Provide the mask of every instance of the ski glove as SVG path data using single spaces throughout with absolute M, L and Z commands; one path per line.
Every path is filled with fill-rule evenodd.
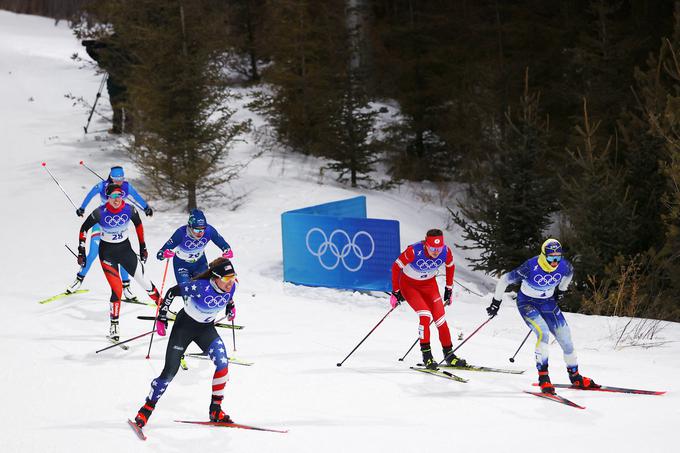
M 80 217 L 83 217 L 84 213 L 84 209 L 81 207 L 76 210 L 76 215 Z
M 444 305 L 446 306 L 451 305 L 452 301 L 452 288 L 447 286 L 445 289 L 444 296 Z
M 492 303 L 490 305 L 486 310 L 489 316 L 492 318 L 496 316 L 499 310 L 501 304 L 501 300 L 497 300 L 496 298 L 492 299 Z
M 165 250 L 160 250 L 157 254 L 157 259 L 161 261 L 166 258 L 171 258 L 175 256 L 175 252 L 173 250 L 167 249 Z
M 146 263 L 146 262 L 148 258 L 148 252 L 145 243 L 140 243 L 140 250 L 139 254 L 140 260 L 142 263 L 142 264 Z
M 83 268 L 86 266 L 87 260 L 85 252 L 85 248 L 84 245 L 79 245 L 78 248 L 78 254 L 77 261 L 80 267 Z
M 235 319 L 236 313 L 235 305 L 233 302 L 229 302 L 226 307 L 226 312 L 228 321 L 232 321 Z
M 149 206 L 147 206 L 144 210 L 145 215 L 149 217 L 151 217 L 153 215 L 153 211 L 151 207 Z
M 554 294 L 554 295 L 556 302 L 559 302 L 564 298 L 565 294 L 566 291 L 561 290 L 560 288 L 556 288 Z
M 232 250 L 231 249 L 227 249 L 223 251 L 222 257 L 228 259 L 234 258 L 233 257 L 234 255 Z
M 390 303 L 392 308 L 396 308 L 399 305 L 405 300 L 404 296 L 401 294 L 400 290 L 396 290 L 391 292 Z

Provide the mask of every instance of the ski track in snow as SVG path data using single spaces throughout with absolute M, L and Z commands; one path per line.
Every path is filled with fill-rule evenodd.
M 677 425 L 680 418 L 680 325 L 668 324 L 658 336 L 666 344 L 647 349 L 632 346 L 614 351 L 615 332 L 626 320 L 567 313 L 583 373 L 606 385 L 669 391 L 662 397 L 561 391 L 564 396 L 588 408 L 583 412 L 521 393 L 536 379 L 530 340 L 512 365 L 507 361 L 528 331 L 508 298 L 497 317 L 458 352 L 476 365 L 526 369 L 524 376 L 456 371 L 471 382 L 463 384 L 413 372 L 407 368 L 420 360 L 416 349 L 402 363 L 398 361 L 417 336 L 417 316 L 405 305 L 396 310 L 340 369 L 336 365 L 390 309 L 385 295 L 298 286 L 282 282 L 280 215 L 283 211 L 366 193 L 369 216 L 399 219 L 403 246 L 420 239 L 428 228 L 446 225 L 446 207 L 421 203 L 407 186 L 386 193 L 347 190 L 325 176 L 321 185 L 315 159 L 266 154 L 253 162 L 233 186 L 240 193 L 249 192 L 245 204 L 233 212 L 219 205 L 205 207 L 207 217 L 233 247 L 240 281 L 236 322 L 247 327 L 237 333 L 237 357 L 256 362 L 253 367 L 231 366 L 224 407 L 236 422 L 291 431 L 285 434 L 179 425 L 174 419 L 206 420 L 213 367 L 209 361 L 187 358 L 190 371 L 179 371 L 145 429 L 149 441 L 140 442 L 127 425 L 148 393 L 150 381 L 161 372 L 167 339 L 155 337 L 150 361 L 145 359 L 149 338 L 131 343 L 129 352 L 117 348 L 95 355 L 94 350 L 107 346 L 109 289 L 96 262 L 83 285 L 92 291 L 41 306 L 35 302 L 61 291 L 73 280 L 78 265 L 63 244 L 75 245 L 81 219 L 40 165 L 45 160 L 77 205 L 97 179 L 77 163 L 83 160 L 103 175 L 112 164 L 122 163 L 131 182 L 143 183 L 126 157 L 105 134 L 109 124 L 95 114 L 88 136 L 82 134 L 88 111 L 63 97 L 67 92 L 93 102 L 101 77 L 91 68 L 81 69 L 69 57 L 75 52 L 87 56 L 64 22 L 0 11 L 0 148 L 3 172 L 0 186 L 5 197 L 2 230 L 4 257 L 0 276 L 4 292 L 0 306 L 0 334 L 4 363 L 0 370 L 1 452 L 123 452 L 146 451 L 181 452 L 212 448 L 235 452 L 336 452 L 445 450 L 475 452 L 539 448 L 554 452 L 578 451 L 663 452 L 677 449 Z M 471 332 L 484 321 L 493 279 L 470 270 L 457 251 L 457 275 L 466 286 L 486 294 L 483 299 L 456 288 L 448 316 L 454 338 Z M 159 287 L 164 264 L 154 260 L 155 252 L 187 217 L 177 208 L 143 217 L 150 257 L 146 272 Z M 151 307 L 122 304 L 121 333 L 123 339 L 148 330 L 152 324 L 135 316 L 154 314 Z M 568 382 L 559 346 L 551 345 L 553 382 Z M 256 150 L 251 140 L 234 149 L 233 158 L 244 161 Z M 99 107 L 104 115 L 111 115 L 105 91 Z M 460 242 L 458 229 L 446 233 L 448 243 Z M 441 352 L 434 332 L 433 351 L 441 359 Z M 231 331 L 222 330 L 224 340 L 231 345 Z M 208 246 L 208 258 L 216 257 L 218 249 Z M 149 200 L 152 206 L 163 207 L 162 200 Z M 175 281 L 170 270 L 165 288 Z

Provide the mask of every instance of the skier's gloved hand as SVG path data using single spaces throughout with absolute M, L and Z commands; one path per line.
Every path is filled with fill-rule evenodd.
M 224 250 L 222 256 L 224 258 L 229 259 L 233 258 L 234 255 L 232 250 L 230 249 L 226 249 L 228 250 Z
M 140 253 L 139 251 L 140 260 L 143 264 L 146 263 L 146 262 L 148 258 L 148 252 L 145 243 L 140 243 Z
M 161 336 L 165 336 L 168 324 L 167 315 L 167 308 L 164 306 L 159 312 L 158 318 L 156 321 L 156 332 Z
M 446 288 L 445 286 L 444 297 L 444 305 L 447 306 L 451 304 L 452 302 L 452 288 L 447 286 Z
M 390 304 L 392 308 L 396 308 L 399 305 L 405 300 L 404 296 L 401 294 L 400 290 L 394 290 L 396 291 L 392 291 L 390 299 Z
M 77 261 L 80 267 L 83 268 L 86 266 L 87 260 L 85 252 L 85 248 L 84 245 L 79 245 L 78 248 L 78 254 Z
M 83 217 L 84 213 L 84 209 L 81 207 L 76 210 L 76 215 L 80 217 Z
M 495 299 L 496 298 L 492 299 L 492 303 L 490 305 L 486 310 L 488 314 L 492 318 L 496 316 L 499 310 L 501 304 L 501 300 Z
M 565 294 L 566 291 L 561 290 L 560 288 L 556 288 L 554 292 L 554 296 L 556 301 L 559 302 L 564 298 Z
M 232 321 L 234 320 L 236 316 L 236 312 L 235 305 L 233 302 L 229 302 L 226 307 L 226 312 L 228 321 Z
M 149 217 L 151 217 L 153 215 L 153 211 L 151 207 L 149 206 L 147 206 L 144 210 L 145 215 Z

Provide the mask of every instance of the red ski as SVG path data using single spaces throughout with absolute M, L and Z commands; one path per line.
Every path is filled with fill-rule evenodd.
M 581 409 L 585 409 L 585 407 L 579 405 L 565 398 L 555 394 L 550 394 L 539 392 L 535 392 L 523 391 L 526 393 L 533 395 L 563 404 L 569 406 Z
M 128 423 L 133 430 L 134 430 L 137 435 L 139 439 L 144 441 L 148 439 L 147 438 L 140 427 L 133 421 L 129 419 L 128 418 Z
M 236 423 L 213 422 L 207 421 L 195 421 L 179 420 L 175 420 L 175 422 L 190 424 L 195 424 L 202 425 L 223 427 L 232 428 L 238 428 L 252 430 L 272 432 L 281 433 L 287 433 L 289 430 L 280 430 L 265 428 L 258 427 Z
M 638 394 L 645 395 L 662 395 L 666 393 L 666 391 L 652 391 L 636 389 L 614 387 L 608 386 L 602 386 L 598 388 L 586 388 L 576 387 L 572 385 L 568 384 L 552 384 L 557 388 L 574 389 L 579 390 L 594 391 L 598 391 L 620 393 Z M 534 382 L 533 386 L 538 386 L 538 384 Z

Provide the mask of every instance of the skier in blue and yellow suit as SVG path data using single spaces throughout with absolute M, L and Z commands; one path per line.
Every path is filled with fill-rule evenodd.
M 573 278 L 573 268 L 570 262 L 562 257 L 562 249 L 559 240 L 551 238 L 542 243 L 540 255 L 531 258 L 512 271 L 502 275 L 496 287 L 494 297 L 491 304 L 487 309 L 488 314 L 493 317 L 498 312 L 503 294 L 508 285 L 522 282 L 517 298 L 517 307 L 524 320 L 537 337 L 535 354 L 541 390 L 545 393 L 555 393 L 555 389 L 550 380 L 548 373 L 549 340 L 550 332 L 554 335 L 563 351 L 565 363 L 573 386 L 588 388 L 600 387 L 592 380 L 579 374 L 577 359 L 572 341 L 570 329 L 564 316 L 557 304 Z

